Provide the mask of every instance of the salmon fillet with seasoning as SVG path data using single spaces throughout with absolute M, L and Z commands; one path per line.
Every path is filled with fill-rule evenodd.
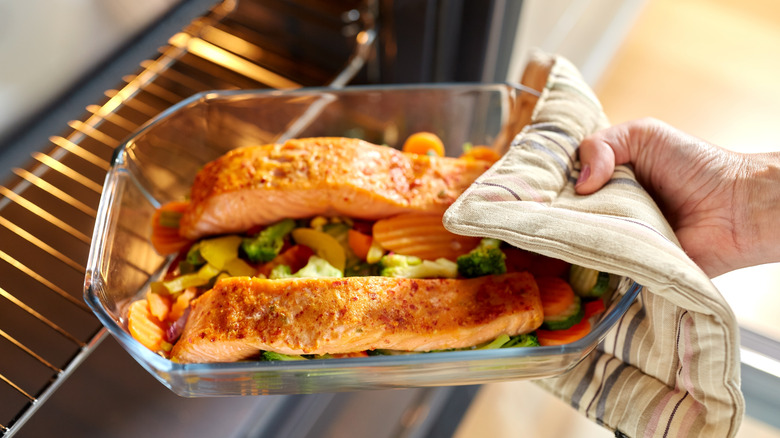
M 180 222 L 180 234 L 186 238 L 194 240 L 208 235 L 243 232 L 255 226 L 269 224 L 287 218 L 302 218 L 320 215 L 341 215 L 359 219 L 378 219 L 405 212 L 442 212 L 480 175 L 491 166 L 489 162 L 405 153 L 389 147 L 374 145 L 358 139 L 340 138 L 310 138 L 290 140 L 283 144 L 274 144 L 236 149 L 209 163 L 197 174 L 191 190 L 191 201 Z
M 533 331 L 541 325 L 543 317 L 538 288 L 532 275 L 527 272 L 466 279 L 414 279 L 383 277 L 318 278 L 270 280 L 246 277 L 236 277 L 219 280 L 212 289 L 192 302 L 191 313 L 182 335 L 171 351 L 172 360 L 185 363 L 202 362 L 230 362 L 250 358 L 262 350 L 288 354 L 336 354 L 378 349 L 425 351 L 468 347 L 492 340 L 502 334 L 514 335 Z

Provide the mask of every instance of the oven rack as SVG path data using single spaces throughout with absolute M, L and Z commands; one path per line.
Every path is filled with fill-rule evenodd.
M 48 144 L 31 154 L 29 164 L 14 169 L 0 185 L 0 436 L 11 437 L 97 345 L 106 332 L 82 300 L 85 267 L 103 182 L 115 148 L 130 134 L 166 108 L 198 92 L 215 89 L 297 88 L 311 86 L 341 87 L 352 81 L 370 60 L 376 35 L 377 2 L 358 0 L 335 3 L 309 0 L 223 0 L 178 32 L 134 73 L 123 77 L 119 86 L 106 92 L 104 101 L 88 106 L 81 119 L 70 121 L 63 134 L 50 137 Z

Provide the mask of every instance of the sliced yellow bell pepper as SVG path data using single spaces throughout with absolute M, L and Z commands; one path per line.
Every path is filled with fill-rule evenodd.
M 243 260 L 239 258 L 235 258 L 227 262 L 224 266 L 224 270 L 227 271 L 230 276 L 253 276 L 257 273 L 257 269 L 249 264 Z
M 224 270 L 227 263 L 238 258 L 238 248 L 242 241 L 242 237 L 235 235 L 229 235 L 201 241 L 199 248 L 200 253 L 205 261 L 220 270 Z
M 320 257 L 326 260 L 329 264 L 343 272 L 346 264 L 346 254 L 344 249 L 340 243 L 335 238 L 328 234 L 311 228 L 297 228 L 292 231 L 292 236 L 296 243 L 304 245 L 310 248 Z

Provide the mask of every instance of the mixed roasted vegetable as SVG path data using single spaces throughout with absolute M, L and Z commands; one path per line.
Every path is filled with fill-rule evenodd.
M 161 207 L 153 217 L 152 243 L 160 254 L 176 254 L 163 278 L 152 283 L 144 298 L 131 304 L 128 311 L 128 327 L 132 336 L 148 348 L 165 356 L 181 334 L 188 316 L 190 302 L 209 289 L 223 276 L 250 276 L 270 279 L 328 277 L 373 276 L 416 278 L 470 278 L 514 272 L 527 271 L 533 274 L 539 287 L 544 315 L 544 324 L 533 333 L 514 336 L 503 335 L 474 349 L 507 348 L 566 344 L 577 340 L 589 333 L 593 319 L 605 310 L 604 299 L 610 288 L 610 275 L 518 249 L 496 239 L 453 235 L 443 227 L 440 214 L 406 213 L 375 221 L 355 220 L 344 217 L 316 217 L 304 219 L 288 219 L 243 233 L 210 237 L 194 242 L 183 239 L 178 232 L 178 224 L 186 203 L 172 202 Z M 404 149 L 411 152 L 444 154 L 434 137 L 423 136 Z M 334 356 L 293 356 L 270 352 L 259 352 L 263 360 L 296 360 Z M 375 350 L 348 355 L 400 354 L 395 351 Z M 485 150 L 474 148 L 468 151 L 483 158 Z

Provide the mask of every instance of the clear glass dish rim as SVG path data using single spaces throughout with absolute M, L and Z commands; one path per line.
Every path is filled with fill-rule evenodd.
M 330 93 L 354 93 L 374 91 L 411 90 L 447 90 L 464 89 L 487 90 L 493 88 L 501 87 L 531 94 L 538 97 L 540 92 L 522 84 L 508 81 L 504 82 L 481 83 L 477 82 L 453 82 L 408 84 L 372 85 L 355 85 L 341 88 L 325 87 L 305 87 L 294 89 L 247 89 L 225 90 L 209 90 L 196 93 L 167 108 L 149 120 L 137 130 L 132 133 L 115 148 L 111 162 L 112 170 L 122 152 L 137 138 L 153 127 L 182 109 L 199 102 L 229 97 L 248 96 L 281 96 L 312 95 Z

